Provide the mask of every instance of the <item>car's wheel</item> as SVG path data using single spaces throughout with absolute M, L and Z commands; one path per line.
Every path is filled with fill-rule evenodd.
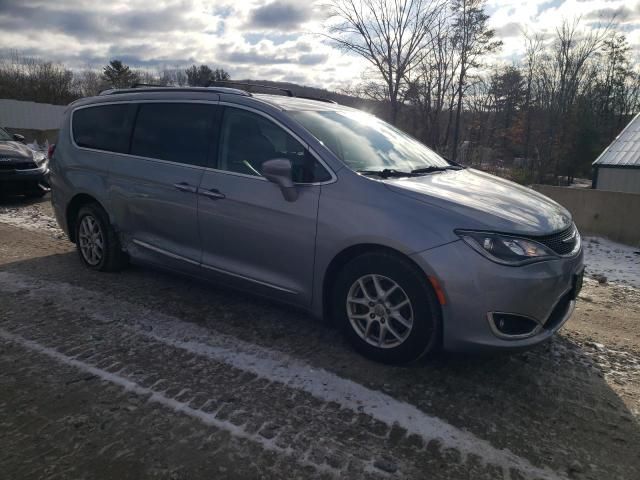
M 75 224 L 75 237 L 77 250 L 82 261 L 89 268 L 100 271 L 119 271 L 127 264 L 127 254 L 122 251 L 117 234 L 111 225 L 105 211 L 98 204 L 88 204 L 79 209 Z
M 371 252 L 358 256 L 345 265 L 337 277 L 333 287 L 332 306 L 333 316 L 343 328 L 349 340 L 357 350 L 369 358 L 386 363 L 399 363 L 412 361 L 438 349 L 440 345 L 441 329 L 440 312 L 436 297 L 424 273 L 409 261 L 397 255 L 384 252 Z

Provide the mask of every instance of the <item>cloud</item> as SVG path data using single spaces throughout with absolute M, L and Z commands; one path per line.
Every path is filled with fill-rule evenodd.
M 302 65 L 317 65 L 326 62 L 328 58 L 328 54 L 302 54 L 298 59 L 298 63 Z
M 251 64 L 260 65 L 274 65 L 278 64 L 295 63 L 292 58 L 275 54 L 267 53 L 262 53 L 256 50 L 250 50 L 248 51 L 233 51 L 223 55 L 223 59 L 233 63 Z
M 499 27 L 495 28 L 496 36 L 503 38 L 516 37 L 522 35 L 522 25 L 518 22 L 509 22 Z
M 565 1 L 566 0 L 545 0 L 541 2 L 540 2 L 538 6 L 538 13 L 540 13 L 548 9 L 555 8 L 556 8 L 562 5 Z
M 585 19 L 598 19 L 607 21 L 612 20 L 617 23 L 620 22 L 624 22 L 630 20 L 635 17 L 636 19 L 639 15 L 626 6 L 623 5 L 617 8 L 606 7 L 591 11 L 585 17 Z
M 63 9 L 54 3 L 45 5 L 26 1 L 3 0 L 1 4 L 0 17 L 0 27 L 4 32 L 18 30 L 35 32 L 45 30 L 54 31 L 79 39 L 102 40 L 113 38 L 120 34 L 129 37 L 145 37 L 149 32 L 169 32 L 189 28 L 204 28 L 204 24 L 196 19 L 186 17 L 190 10 L 188 2 L 181 2 L 150 10 L 119 10 L 104 11 L 99 8 L 75 8 Z
M 276 0 L 272 2 L 259 7 L 253 10 L 249 16 L 248 22 L 247 26 L 251 28 L 274 29 L 296 29 L 312 17 L 312 2 L 297 2 L 289 0 Z
M 257 50 L 259 49 L 251 49 L 246 51 L 234 50 L 223 55 L 224 59 L 230 62 L 235 63 L 262 65 L 297 64 L 308 66 L 321 64 L 327 61 L 329 57 L 327 54 L 317 53 L 311 53 L 299 55 L 285 54 L 274 52 L 273 53 Z
M 262 40 L 267 40 L 271 41 L 275 45 L 279 45 L 287 42 L 296 40 L 300 35 L 299 33 L 290 33 L 268 32 L 248 32 L 243 35 L 244 39 L 248 42 L 254 45 L 258 43 Z
M 222 67 L 237 79 L 244 78 L 292 81 L 303 79 L 305 84 L 328 88 L 338 88 L 360 81 L 370 68 L 364 59 L 337 50 L 311 32 L 323 32 L 324 20 L 319 7 L 325 0 L 157 0 L 151 4 L 148 0 L 0 0 L 0 56 L 16 50 L 23 54 L 61 62 L 73 69 L 100 68 L 113 58 L 119 58 L 135 68 L 183 68 L 192 64 L 208 64 L 213 68 Z M 636 56 L 640 50 L 640 4 L 635 0 L 487 0 L 488 22 L 505 45 L 489 61 L 511 63 L 523 55 L 525 41 L 519 30 L 552 36 L 562 21 L 582 17 L 580 29 L 596 28 L 606 23 L 612 14 L 618 13 L 613 30 L 625 33 Z

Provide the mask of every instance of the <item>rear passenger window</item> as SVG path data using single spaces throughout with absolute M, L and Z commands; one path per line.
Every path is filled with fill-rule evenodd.
M 73 114 L 72 127 L 74 141 L 78 146 L 83 147 L 120 153 L 127 153 L 128 149 L 135 106 L 130 104 L 117 104 L 113 105 L 94 106 L 75 110 Z
M 212 135 L 212 130 L 215 106 L 205 104 L 189 103 L 140 103 L 131 145 L 131 154 L 146 157 L 193 165 L 206 166 Z

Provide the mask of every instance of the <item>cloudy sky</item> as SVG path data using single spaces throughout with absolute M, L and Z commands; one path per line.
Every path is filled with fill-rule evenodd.
M 0 0 L 0 54 L 13 50 L 47 59 L 60 61 L 73 68 L 99 67 L 112 58 L 118 58 L 138 67 L 182 67 L 195 63 L 205 63 L 228 70 L 234 78 L 273 79 L 333 88 L 359 82 L 367 66 L 361 59 L 335 50 L 317 34 L 323 31 L 323 0 L 157 0 Z M 640 50 L 640 0 L 487 0 L 487 11 L 491 16 L 490 23 L 504 43 L 499 59 L 509 63 L 517 59 L 523 48 L 521 29 L 551 33 L 563 18 L 571 19 L 581 15 L 583 27 L 589 28 L 609 19 L 616 13 L 616 28 L 626 34 L 637 55 Z

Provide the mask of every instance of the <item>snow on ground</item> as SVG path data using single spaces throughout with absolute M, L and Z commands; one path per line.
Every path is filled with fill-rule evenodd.
M 583 241 L 583 245 L 585 256 L 586 274 L 592 276 L 604 276 L 610 282 L 625 284 L 633 287 L 640 288 L 640 248 L 636 248 L 598 237 L 584 237 Z
M 22 205 L 18 204 L 0 205 L 0 222 L 23 228 L 27 230 L 46 231 L 58 238 L 65 238 L 64 234 L 57 223 L 51 212 L 44 208 L 42 203 Z

